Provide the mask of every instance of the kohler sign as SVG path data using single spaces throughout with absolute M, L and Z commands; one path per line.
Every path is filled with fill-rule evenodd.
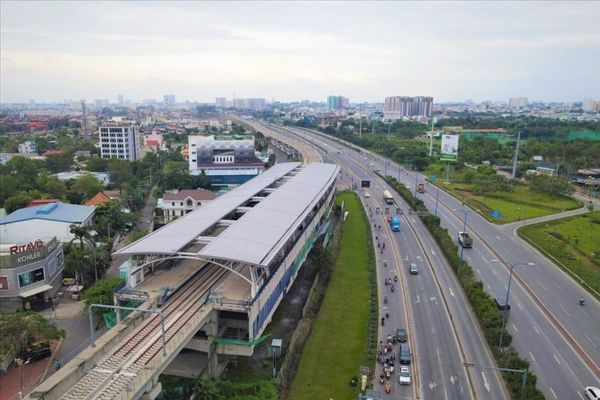
M 58 241 L 54 238 L 46 244 L 41 240 L 32 241 L 26 244 L 11 246 L 10 249 L 11 266 L 15 267 L 24 264 L 33 262 L 45 258 L 58 247 Z

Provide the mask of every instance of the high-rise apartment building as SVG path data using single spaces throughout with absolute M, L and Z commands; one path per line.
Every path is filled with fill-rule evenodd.
M 263 98 L 244 98 L 242 99 L 234 99 L 233 104 L 234 108 L 242 110 L 250 110 L 259 111 L 264 109 L 266 105 L 266 100 Z
M 217 97 L 215 100 L 215 104 L 216 108 L 226 108 L 227 106 L 227 101 L 225 97 Z
M 123 105 L 124 103 L 124 96 L 120 94 L 118 95 L 117 96 L 117 104 L 119 105 Z
M 165 106 L 171 106 L 175 104 L 176 100 L 176 96 L 174 95 L 163 95 L 163 98 Z
M 349 107 L 350 104 L 349 99 L 343 96 L 328 96 L 327 101 L 328 106 L 328 110 L 332 111 L 337 110 L 341 110 Z
M 587 111 L 588 112 L 593 110 L 593 106 L 595 102 L 593 98 L 584 98 L 583 100 L 582 107 L 583 111 Z
M 527 107 L 528 103 L 528 98 L 526 97 L 514 97 L 509 99 L 509 108 L 514 109 L 524 108 Z
M 99 127 L 99 140 L 102 158 L 118 158 L 132 161 L 140 159 L 140 143 L 137 125 L 109 125 Z
M 405 117 L 420 116 L 431 116 L 433 108 L 433 98 L 428 96 L 419 96 L 415 97 L 403 96 L 394 96 L 385 98 L 384 111 L 384 118 L 393 120 Z

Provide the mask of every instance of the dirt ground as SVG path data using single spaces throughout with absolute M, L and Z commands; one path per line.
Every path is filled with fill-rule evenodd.
M 293 285 L 278 308 L 264 335 L 270 335 L 263 343 L 255 348 L 253 356 L 249 358 L 243 357 L 236 357 L 231 360 L 227 369 L 221 378 L 235 380 L 256 377 L 272 377 L 273 361 L 267 352 L 273 338 L 283 339 L 283 354 L 278 360 L 278 369 L 289 345 L 290 339 L 299 321 L 302 317 L 302 310 L 304 306 L 312 284 L 315 278 L 317 270 L 309 255 Z

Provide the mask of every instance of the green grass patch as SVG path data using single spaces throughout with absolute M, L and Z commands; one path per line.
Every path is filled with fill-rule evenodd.
M 474 193 L 474 184 L 458 183 L 444 184 L 438 181 L 437 183 L 443 188 L 457 198 L 464 201 L 471 207 L 480 211 L 483 216 L 491 222 L 503 224 L 518 221 L 524 219 L 535 218 L 581 207 L 581 203 L 574 199 L 566 197 L 556 198 L 543 194 L 532 192 L 527 186 L 518 184 L 514 186 L 514 191 L 510 192 L 492 192 L 485 196 Z M 501 217 L 497 219 L 491 218 L 491 212 L 497 210 L 501 213 Z
M 556 259 L 569 271 L 575 274 L 591 288 L 597 291 L 600 285 L 600 239 L 600 210 L 585 214 L 536 224 L 522 227 L 518 230 L 518 234 L 528 240 L 536 246 Z
M 290 398 L 294 400 L 307 399 L 353 399 L 358 393 L 356 388 L 350 386 L 349 382 L 352 377 L 359 374 L 359 368 L 364 359 L 367 347 L 370 303 L 371 295 L 369 272 L 370 259 L 368 246 L 370 242 L 368 221 L 356 194 L 347 192 L 338 195 L 337 202 L 345 201 L 345 209 L 350 214 L 341 229 L 340 248 L 338 256 L 331 273 L 327 291 L 309 338 L 304 349 L 297 373 L 292 383 L 292 394 Z

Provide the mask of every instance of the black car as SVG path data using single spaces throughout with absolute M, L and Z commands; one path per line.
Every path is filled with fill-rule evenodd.
M 51 351 L 49 346 L 43 346 L 45 347 L 40 347 L 32 349 L 27 350 L 22 353 L 20 358 L 26 363 L 31 362 L 37 361 L 51 356 Z
M 400 346 L 399 355 L 399 362 L 402 364 L 410 364 L 411 362 L 411 354 L 410 349 L 408 344 L 403 344 Z
M 407 332 L 406 329 L 400 328 L 396 331 L 397 340 L 400 342 L 406 342 L 408 338 Z

